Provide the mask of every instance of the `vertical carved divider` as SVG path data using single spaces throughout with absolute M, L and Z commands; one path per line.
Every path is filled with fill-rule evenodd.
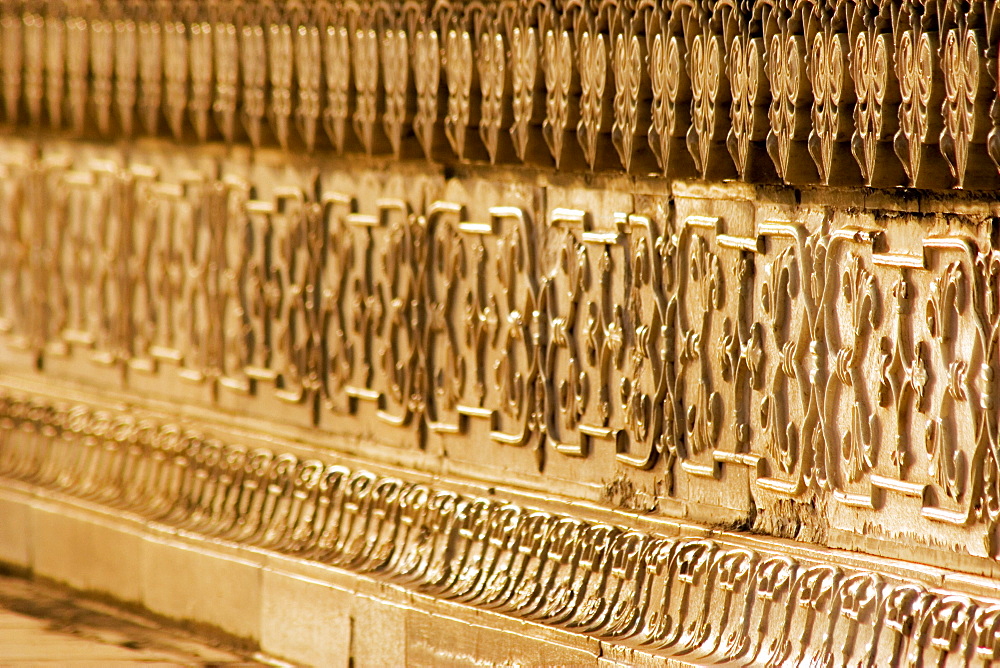
M 785 0 L 763 3 L 762 14 L 766 69 L 772 92 L 769 118 L 771 127 L 766 141 L 767 149 L 779 176 L 786 184 L 814 183 L 818 178 L 815 165 L 808 152 L 808 143 L 813 93 L 809 80 L 808 63 L 809 49 L 805 7 Z
M 469 243 L 461 233 L 463 229 L 471 229 L 468 223 L 462 224 L 462 206 L 450 202 L 438 201 L 429 205 L 426 216 L 428 246 L 425 284 L 426 306 L 425 353 L 427 361 L 427 405 L 428 427 L 433 431 L 444 433 L 460 433 L 464 426 L 463 406 L 473 406 L 477 400 L 469 401 L 476 393 L 467 389 L 476 385 L 478 358 L 467 359 L 466 350 L 480 350 L 482 344 L 477 344 L 474 329 L 478 319 L 475 307 L 476 284 L 480 279 L 475 255 L 479 253 L 475 242 Z
M 845 3 L 831 6 L 824 1 L 813 5 L 804 18 L 808 52 L 807 57 L 807 70 L 813 93 L 813 102 L 811 114 L 811 129 L 808 140 L 808 149 L 817 168 L 820 182 L 824 184 L 839 183 L 852 185 L 860 182 L 860 173 L 850 154 L 850 137 L 856 97 L 854 80 L 851 75 L 851 41 L 848 29 L 852 11 Z
M 448 93 L 443 124 L 446 137 L 454 155 L 461 161 L 466 157 L 468 128 L 473 119 L 472 94 L 474 71 L 472 22 L 482 9 L 477 5 L 454 6 L 450 3 L 441 3 L 439 18 L 443 38 L 442 51 L 442 64 L 444 72 L 444 80 Z
M 947 178 L 947 165 L 936 145 L 943 126 L 941 112 L 944 95 L 944 78 L 941 74 L 940 47 L 940 18 L 935 4 L 908 1 L 903 3 L 894 19 L 894 48 L 896 77 L 899 82 L 901 101 L 899 117 L 901 122 L 894 141 L 896 154 L 903 166 L 909 185 L 915 187 L 926 187 Z
M 686 138 L 688 150 L 693 158 L 697 172 L 703 179 L 718 179 L 731 177 L 735 173 L 733 163 L 723 148 L 726 140 L 724 129 L 730 120 L 728 110 L 731 97 L 731 88 L 727 73 L 728 50 L 720 30 L 720 17 L 714 11 L 714 2 L 710 0 L 681 1 L 674 6 L 673 11 L 679 14 L 685 42 L 687 75 L 691 85 L 691 122 Z
M 661 5 L 651 2 L 639 3 L 637 13 L 644 18 L 650 92 L 650 122 L 647 139 L 661 171 L 668 175 L 685 176 L 694 173 L 694 166 L 685 146 L 686 129 L 690 126 L 690 82 L 685 64 L 686 56 L 686 47 L 677 13 L 665 11 Z
M 850 18 L 851 52 L 850 64 L 856 99 L 854 114 L 854 130 L 851 139 L 851 150 L 860 168 L 865 185 L 875 186 L 901 182 L 904 177 L 901 163 L 894 158 L 891 142 L 899 126 L 899 116 L 892 112 L 901 97 L 896 75 L 895 62 L 895 50 L 890 13 L 887 7 L 865 1 L 855 6 Z
M 545 118 L 545 101 L 544 74 L 541 65 L 544 55 L 542 50 L 545 39 L 542 23 L 543 6 L 540 2 L 517 3 L 510 9 L 506 23 L 506 37 L 510 47 L 511 115 L 510 133 L 514 155 L 522 162 L 536 162 L 541 149 L 539 145 L 539 131 Z
M 741 179 L 753 181 L 770 181 L 778 179 L 773 164 L 766 154 L 766 142 L 769 125 L 770 86 L 765 64 L 766 51 L 761 16 L 763 9 L 761 5 L 735 2 L 720 2 L 719 10 L 723 15 L 723 32 L 728 50 L 727 73 L 731 85 L 730 129 L 725 143 Z
M 992 82 L 988 73 L 985 2 L 974 2 L 967 5 L 952 2 L 945 4 L 943 21 L 948 27 L 940 45 L 944 94 L 942 102 L 942 127 L 940 135 L 941 152 L 947 162 L 954 183 L 960 188 L 965 186 L 984 187 L 995 182 L 996 173 L 983 158 L 987 133 L 988 99 Z

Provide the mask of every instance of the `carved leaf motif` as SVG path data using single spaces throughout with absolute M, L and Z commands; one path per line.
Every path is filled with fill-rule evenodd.
M 239 88 L 239 46 L 237 30 L 235 24 L 229 21 L 220 21 L 214 26 L 213 33 L 214 38 L 213 47 L 215 66 L 215 91 L 212 107 L 218 127 L 224 139 L 229 143 L 233 140 L 235 131 L 237 99 Z
M 28 111 L 29 122 L 36 126 L 40 124 L 44 89 L 44 62 L 43 58 L 45 25 L 43 17 L 34 12 L 29 12 L 22 17 L 22 33 L 24 41 L 24 70 L 22 82 L 22 92 Z M 111 93 L 110 71 L 114 57 L 113 47 L 110 43 L 113 39 L 111 21 L 93 20 L 94 28 L 102 32 L 106 29 L 109 34 L 103 46 L 109 48 L 109 54 L 99 54 L 94 65 L 100 77 L 107 74 L 107 82 L 98 92 L 96 84 L 92 96 L 95 102 L 102 92 L 106 96 L 109 108 Z
M 406 116 L 409 63 L 407 33 L 403 30 L 388 29 L 382 34 L 381 49 L 383 68 L 383 84 L 385 99 L 385 108 L 381 118 L 394 155 L 399 155 L 402 139 L 402 129 Z
M 556 31 L 547 30 L 544 37 L 542 67 L 545 74 L 546 96 L 546 115 L 543 125 L 543 135 L 558 168 L 561 161 L 564 136 L 568 122 L 570 89 L 573 78 L 573 50 L 569 33 L 565 30 Z
M 802 35 L 780 33 L 773 34 L 768 45 L 767 68 L 772 90 L 772 99 L 769 115 L 771 126 L 767 142 L 768 151 L 780 177 L 787 181 L 790 177 L 790 157 L 793 142 L 801 140 L 804 132 L 799 120 L 798 108 L 805 102 L 808 95 L 808 82 L 803 69 L 806 62 L 807 49 Z
M 690 49 L 688 63 L 692 97 L 691 106 L 691 126 L 687 135 L 687 144 L 698 171 L 705 175 L 709 167 L 709 155 L 716 139 L 715 135 L 717 126 L 716 113 L 718 98 L 723 81 L 725 68 L 724 64 L 725 50 L 720 36 L 703 33 L 694 36 Z
M 944 419 L 939 417 L 928 419 L 925 429 L 925 441 L 926 451 L 930 458 L 928 466 L 928 473 L 950 498 L 957 500 L 961 500 L 964 490 L 965 465 L 964 454 L 952 445 L 954 436 L 948 433 L 949 425 Z
M 615 81 L 614 109 L 615 119 L 612 130 L 612 138 L 626 172 L 630 170 L 634 146 L 638 108 L 638 100 L 643 74 L 642 70 L 643 56 L 640 42 L 637 35 L 617 34 L 614 45 L 613 66 Z
M 163 36 L 160 24 L 156 21 L 143 20 L 138 23 L 139 42 L 143 45 L 138 51 L 139 93 L 138 102 L 144 127 L 151 134 L 157 134 L 159 123 L 161 98 L 162 94 Z M 85 61 L 73 65 L 74 59 L 73 52 L 79 52 L 79 35 L 74 40 L 73 35 L 78 31 L 71 29 L 71 23 L 68 19 L 66 34 L 68 88 L 70 104 L 76 106 L 73 100 L 74 82 L 74 70 L 78 69 Z
M 924 144 L 927 140 L 930 127 L 929 113 L 932 100 L 936 92 L 936 59 L 937 47 L 936 40 L 930 33 L 905 31 L 900 39 L 897 55 L 896 66 L 900 89 L 901 101 L 899 118 L 900 122 L 895 141 L 895 150 L 904 167 L 911 184 L 915 184 L 920 174 Z
M 213 38 L 213 25 L 208 22 L 195 22 L 191 24 L 190 44 L 191 90 L 189 109 L 197 137 L 204 142 L 208 134 L 208 125 L 212 102 L 212 87 L 214 77 Z
M 176 138 L 182 137 L 184 112 L 187 106 L 187 98 L 189 70 L 187 28 L 184 22 L 178 21 L 166 22 L 164 29 L 164 67 L 165 89 L 164 103 L 168 125 Z M 265 62 L 262 46 L 259 63 Z
M 944 126 L 940 136 L 942 150 L 959 187 L 963 187 L 968 164 L 970 145 L 977 136 L 977 105 L 980 88 L 981 55 L 977 35 L 973 30 L 948 30 L 945 40 L 942 64 L 945 98 L 943 104 Z
M 668 37 L 658 33 L 654 38 L 649 61 L 650 83 L 653 95 L 651 125 L 648 133 L 650 145 L 662 171 L 666 172 L 670 165 L 670 149 L 672 140 L 678 130 L 677 125 L 677 109 L 679 90 L 684 83 L 680 77 L 687 75 L 683 66 L 684 54 L 684 43 L 674 35 Z
M 375 130 L 378 113 L 377 98 L 379 91 L 379 77 L 380 71 L 378 38 L 375 29 L 370 27 L 357 27 L 353 33 L 351 42 L 352 68 L 355 92 L 355 108 L 352 121 L 354 130 L 366 153 L 371 154 L 375 148 Z
M 534 93 L 538 62 L 536 30 L 532 27 L 523 28 L 519 26 L 512 31 L 511 46 L 511 78 L 513 93 L 512 105 L 513 117 L 513 124 L 510 130 L 516 154 L 521 161 L 525 160 L 528 140 L 530 136 L 529 126 L 534 112 Z
M 440 56 L 438 35 L 436 31 L 429 29 L 417 31 L 414 38 L 414 54 L 413 59 L 414 81 L 417 97 L 417 109 L 413 121 L 414 131 L 427 158 L 431 155 L 434 129 L 437 119 L 438 91 L 440 84 Z
M 847 35 L 840 33 L 827 34 L 820 31 L 814 38 L 810 54 L 809 69 L 813 92 L 812 125 L 809 144 L 810 152 L 818 168 L 822 183 L 829 183 L 833 173 L 833 158 L 836 144 L 842 140 L 842 105 L 853 92 L 853 84 L 849 74 L 847 62 L 850 49 Z
M 242 109 L 244 125 L 252 145 L 257 146 L 261 143 L 262 122 L 266 112 L 265 87 L 267 78 L 265 37 L 262 26 L 258 24 L 247 24 L 242 27 L 240 46 L 241 68 L 243 87 Z M 170 41 L 166 40 L 165 48 L 170 48 Z M 348 70 L 346 61 L 343 69 Z
M 45 82 L 45 96 L 50 124 L 57 129 L 62 126 L 65 82 L 66 58 L 66 25 L 65 18 L 61 16 L 47 16 L 45 20 L 45 55 L 44 60 Z M 131 68 L 136 69 L 137 57 L 135 52 L 128 54 L 129 47 L 124 39 L 121 58 L 131 55 Z M 133 33 L 132 43 L 134 47 L 135 21 L 123 22 L 128 25 Z M 132 94 L 135 95 L 135 73 L 133 70 L 132 83 Z
M 91 90 L 90 95 L 99 131 L 105 135 L 110 129 L 112 98 L 112 84 L 114 61 L 114 30 L 111 20 L 93 19 L 90 21 L 91 71 Z M 36 53 L 27 52 L 26 65 L 25 97 L 30 109 L 34 108 L 33 113 L 37 114 L 40 109 L 41 78 L 40 73 L 32 71 L 42 62 Z M 25 25 L 26 47 L 31 48 L 33 37 L 40 37 L 40 22 L 30 22 Z M 191 48 L 205 41 L 192 39 Z M 211 62 L 206 65 L 211 73 Z M 40 45 L 31 51 L 40 50 Z M 185 80 L 187 76 L 180 76 Z M 175 135 L 179 135 L 175 128 Z
M 895 114 L 891 118 L 884 115 L 883 111 L 895 81 L 892 66 L 894 51 L 890 35 L 860 32 L 855 40 L 852 55 L 851 70 L 857 98 L 854 112 L 855 130 L 852 139 L 852 152 L 860 167 L 865 183 L 871 185 L 875 177 L 879 145 L 890 138 L 895 125 Z
M 445 46 L 445 69 L 448 92 L 447 110 L 444 122 L 446 135 L 455 154 L 460 158 L 464 157 L 465 145 L 465 134 L 469 123 L 471 86 L 473 66 L 472 51 L 472 41 L 467 30 L 450 29 L 448 34 Z
M 348 112 L 348 93 L 350 77 L 350 54 L 349 35 L 346 26 L 330 23 L 323 32 L 322 49 L 327 98 L 327 102 L 323 113 L 324 127 L 337 152 L 343 151 L 345 138 L 345 129 Z
M 602 128 L 604 94 L 607 76 L 608 56 L 603 32 L 595 34 L 587 30 L 582 33 L 578 45 L 578 64 L 581 88 L 580 103 L 580 120 L 577 126 L 578 139 L 588 165 L 592 169 L 596 166 L 598 141 Z
M 137 50 L 138 46 L 136 24 L 133 19 L 115 21 L 115 48 L 114 57 L 115 79 L 115 102 L 123 133 L 130 137 L 133 131 L 135 106 L 137 98 L 136 84 L 138 60 Z M 56 105 L 50 101 L 49 109 L 50 115 Z M 50 85 L 45 94 L 52 94 L 54 86 Z M 62 97 L 61 89 L 56 96 L 61 103 Z M 58 126 L 61 112 L 56 115 L 57 122 L 53 124 Z M 45 36 L 47 41 L 53 37 L 48 31 Z M 60 87 L 62 83 L 62 71 L 58 76 Z M 47 27 L 51 27 L 55 22 L 49 21 Z M 50 77 L 50 84 L 54 82 L 55 77 Z M 55 38 L 61 41 L 61 35 Z
M 764 48 L 762 39 L 737 35 L 733 39 L 729 57 L 729 75 L 732 92 L 731 116 L 732 124 L 727 141 L 728 148 L 740 175 L 745 178 L 750 167 L 749 160 L 751 143 L 766 138 L 766 133 L 761 132 L 763 112 L 758 109 L 758 102 L 763 96 L 766 77 L 764 69 Z
M 503 99 L 507 83 L 506 66 L 506 50 L 502 34 L 492 29 L 484 31 L 480 37 L 477 58 L 477 63 L 481 93 L 479 134 L 486 148 L 490 161 L 495 162 L 497 155 L 500 129 L 503 119 Z
M 313 25 L 298 25 L 294 37 L 294 46 L 296 81 L 298 89 L 298 103 L 295 111 L 299 133 L 306 145 L 307 150 L 311 152 L 315 146 L 317 127 L 321 112 L 320 88 L 322 73 L 322 62 L 319 27 Z

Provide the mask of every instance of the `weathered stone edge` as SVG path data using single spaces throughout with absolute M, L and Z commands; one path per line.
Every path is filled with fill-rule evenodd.
M 728 546 L 714 540 L 664 537 L 486 498 L 458 493 L 261 448 L 248 450 L 166 422 L 79 404 L 72 405 L 0 389 L 0 475 L 120 509 L 187 531 L 288 554 L 385 579 L 421 593 L 587 635 L 608 642 L 711 665 L 736 661 L 745 665 L 896 665 L 906 660 L 915 665 L 975 665 L 1000 659 L 1000 603 L 902 580 L 896 576 L 834 564 L 808 561 L 779 553 Z

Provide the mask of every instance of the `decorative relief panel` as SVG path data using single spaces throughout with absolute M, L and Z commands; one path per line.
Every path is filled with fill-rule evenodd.
M 997 629 L 1000 609 L 994 600 L 919 582 L 920 571 L 876 572 L 852 564 L 801 558 L 759 547 L 749 548 L 731 534 L 713 539 L 660 535 L 519 505 L 496 496 L 480 497 L 261 448 L 250 449 L 152 418 L 3 392 L 0 396 L 0 474 L 60 494 L 67 494 L 217 540 L 285 553 L 379 579 L 430 596 L 577 633 L 608 643 L 705 665 L 928 665 L 969 666 L 992 665 L 1000 659 Z
M 401 3 L 296 4 L 246 0 L 235 7 L 106 0 L 98 5 L 44 0 L 28 7 L 4 3 L 0 28 L 4 56 L 0 65 L 5 121 L 110 137 L 167 130 L 177 139 L 189 138 L 397 156 L 415 151 L 443 160 L 552 164 L 564 170 L 626 170 L 769 182 L 928 187 L 988 188 L 997 185 L 1000 150 L 996 138 L 995 7 L 989 2 L 935 4 L 909 0 L 892 6 L 868 2 L 748 3 L 696 0 L 673 3 Z
M 552 474 L 567 493 L 588 494 L 603 502 L 711 521 L 751 522 L 767 533 L 786 504 L 824 504 L 808 522 L 816 531 L 865 529 L 894 542 L 899 531 L 924 533 L 928 547 L 947 539 L 972 555 L 997 557 L 997 418 L 994 403 L 998 348 L 996 251 L 989 218 L 921 216 L 760 203 L 731 188 L 712 196 L 678 193 L 662 196 L 484 180 L 474 175 L 399 177 L 363 170 L 249 168 L 237 158 L 178 169 L 149 153 L 148 164 L 110 152 L 68 159 L 65 151 L 6 143 L 0 224 L 7 261 L 1 267 L 4 358 L 84 382 L 113 382 L 144 395 L 189 401 L 188 387 L 221 408 L 256 406 L 262 419 L 363 436 L 432 461 L 444 457 L 496 477 L 512 475 L 530 485 L 546 485 Z

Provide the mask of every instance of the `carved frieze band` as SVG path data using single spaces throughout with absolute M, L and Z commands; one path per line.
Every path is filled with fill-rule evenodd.
M 559 166 L 800 183 L 978 187 L 995 186 L 1000 155 L 1000 128 L 997 118 L 998 3 L 907 0 L 892 3 L 771 0 L 747 3 L 713 0 L 642 1 L 506 0 L 497 2 L 267 1 L 212 2 L 136 0 L 3 0 L 0 21 L 0 89 L 6 121 L 119 136 L 142 132 L 186 137 L 400 155 L 412 140 L 428 157 L 555 164 Z
M 813 504 L 808 522 L 826 526 L 840 507 L 859 519 L 849 529 L 937 546 L 943 540 L 976 556 L 996 556 L 1000 498 L 996 388 L 1000 356 L 1000 252 L 989 220 L 977 226 L 959 216 L 877 220 L 874 214 L 659 196 L 625 200 L 625 211 L 591 198 L 594 191 L 558 191 L 431 176 L 398 178 L 354 170 L 304 178 L 236 175 L 239 165 L 212 163 L 203 170 L 160 171 L 153 163 L 88 157 L 85 148 L 36 152 L 37 147 L 0 159 L 0 343 L 48 377 L 120 383 L 140 394 L 213 403 L 278 423 L 293 420 L 414 450 L 445 442 L 433 455 L 501 462 L 505 469 L 599 485 L 621 475 L 647 499 L 629 507 L 653 511 L 674 499 L 730 509 L 727 521 L 767 521 L 767 512 L 787 498 Z
M 475 497 L 264 449 L 250 449 L 150 419 L 16 395 L 0 391 L 0 474 L 202 534 L 291 554 L 386 579 L 422 593 L 585 634 L 614 643 L 707 665 L 802 666 L 986 666 L 1000 660 L 1000 605 L 875 572 L 732 546 L 708 539 L 667 538 L 513 504 L 497 498 Z

